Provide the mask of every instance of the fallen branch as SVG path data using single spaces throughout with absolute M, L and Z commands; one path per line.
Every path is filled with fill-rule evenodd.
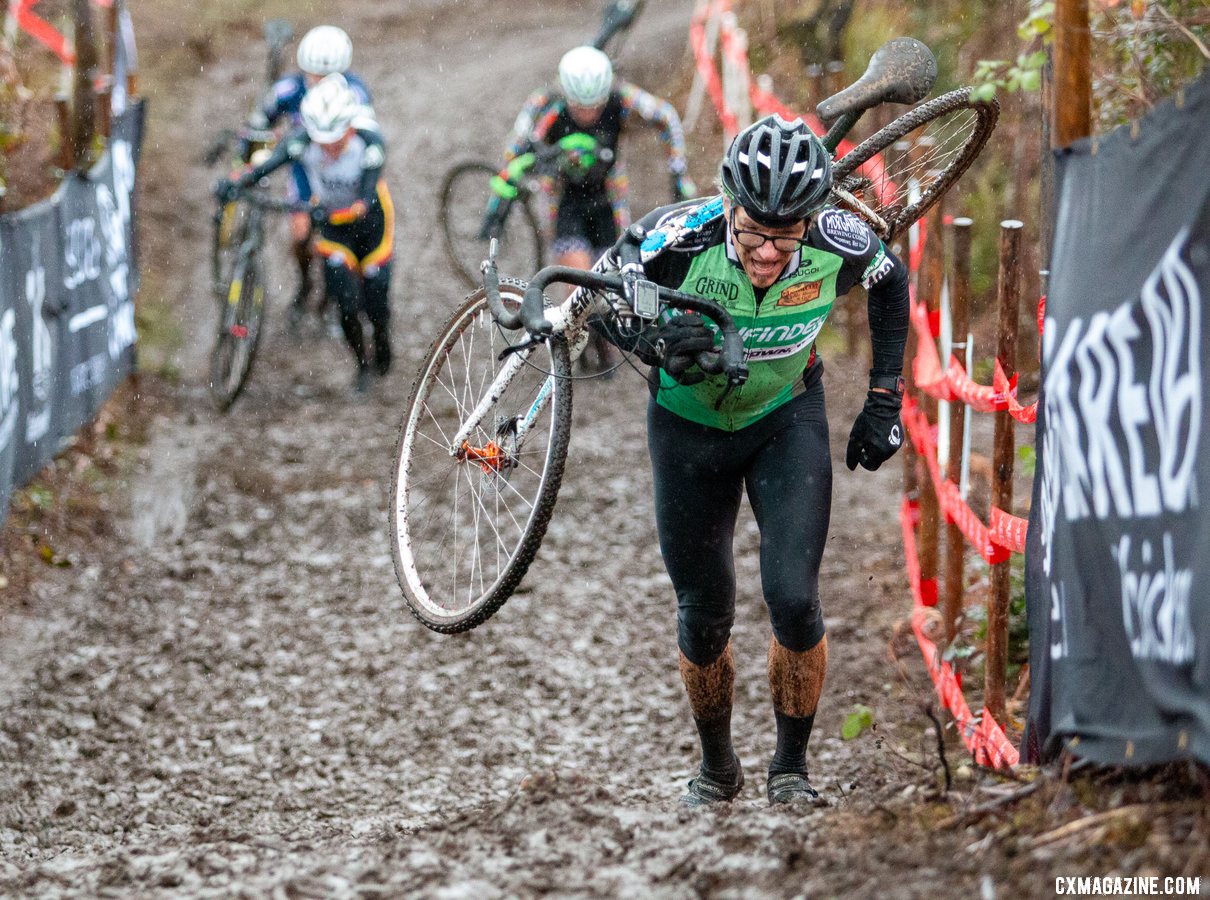
M 946 757 L 944 740 L 943 727 L 936 714 L 931 703 L 922 703 L 922 710 L 932 722 L 935 730 L 938 755 L 944 771 L 945 781 L 945 794 L 952 789 L 952 779 L 950 767 Z
M 1089 829 L 1141 813 L 1146 813 L 1153 817 L 1165 813 L 1200 809 L 1200 803 L 1187 801 L 1160 804 L 1134 804 L 1091 815 L 1066 824 L 1036 837 L 1029 841 L 1029 848 L 1036 848 L 1059 842 Z
M 1013 792 L 941 821 L 937 826 L 941 831 L 972 824 L 989 814 L 1005 807 L 1037 791 L 1047 781 L 1040 776 L 1034 781 L 1029 783 Z

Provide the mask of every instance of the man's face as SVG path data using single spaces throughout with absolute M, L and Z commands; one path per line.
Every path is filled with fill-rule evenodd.
M 344 135 L 333 142 L 320 144 L 320 146 L 325 157 L 332 160 L 338 159 L 347 147 L 353 131 L 352 127 L 344 132 Z
M 603 105 L 588 107 L 575 105 L 568 103 L 568 110 L 572 118 L 576 125 L 582 128 L 590 128 L 598 122 L 604 109 Z
M 732 233 L 732 238 L 739 262 L 755 288 L 766 288 L 772 285 L 797 250 L 797 246 L 787 250 L 779 250 L 772 240 L 764 240 L 759 247 L 745 246 L 745 242 L 754 243 L 758 240 L 752 233 L 770 238 L 801 238 L 805 235 L 806 224 L 803 220 L 787 226 L 771 227 L 757 224 L 742 207 L 733 206 L 728 200 L 725 207 Z

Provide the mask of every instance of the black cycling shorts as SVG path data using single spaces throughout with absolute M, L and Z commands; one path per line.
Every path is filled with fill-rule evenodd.
M 608 196 L 604 191 L 585 193 L 567 188 L 560 199 L 556 217 L 553 250 L 557 254 L 569 248 L 584 249 L 590 252 L 613 245 L 619 236 L 616 226 L 613 209 Z
M 678 600 L 678 646 L 691 663 L 704 667 L 716 660 L 727 646 L 734 617 L 736 585 L 732 544 L 741 498 L 745 489 L 759 527 L 761 584 L 775 638 L 790 651 L 803 652 L 817 645 L 825 634 L 818 594 L 818 573 L 829 527 L 832 476 L 821 362 L 810 368 L 804 393 L 738 432 L 728 432 L 691 422 L 650 401 L 648 412 L 648 440 L 654 479 L 656 519 L 662 555 Z

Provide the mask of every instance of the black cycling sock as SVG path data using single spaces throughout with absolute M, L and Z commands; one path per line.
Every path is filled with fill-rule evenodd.
M 734 784 L 738 778 L 738 762 L 732 743 L 730 720 L 730 710 L 725 714 L 709 721 L 695 719 L 701 743 L 703 760 L 701 766 L 702 774 L 715 781 L 725 784 Z
M 296 305 L 304 306 L 311 289 L 311 271 L 312 257 L 309 238 L 307 241 L 293 243 L 293 252 L 299 271 L 300 280 L 295 299 Z
M 368 369 L 369 363 L 366 351 L 362 326 L 357 315 L 341 315 L 341 325 L 347 342 L 356 357 L 359 369 Z
M 776 749 L 769 768 L 769 774 L 793 773 L 806 774 L 806 750 L 815 717 L 814 713 L 804 717 L 789 716 L 775 710 L 777 733 Z

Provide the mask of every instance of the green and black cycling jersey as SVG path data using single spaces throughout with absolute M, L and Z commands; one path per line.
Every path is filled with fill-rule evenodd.
M 716 301 L 731 314 L 743 338 L 750 377 L 741 387 L 728 391 L 725 375 L 709 376 L 699 384 L 684 386 L 661 369 L 656 400 L 659 405 L 690 421 L 727 431 L 743 429 L 802 393 L 818 375 L 814 344 L 835 302 L 859 284 L 867 288 L 874 377 L 900 375 L 909 320 L 908 275 L 906 267 L 862 220 L 846 211 L 828 207 L 812 217 L 802 248 L 793 254 L 778 279 L 766 289 L 755 289 L 739 263 L 718 199 L 677 204 L 655 210 L 638 223 L 650 232 L 698 207 L 709 214 L 699 228 L 668 245 L 644 264 L 647 277 L 656 283 Z
M 620 136 L 635 118 L 655 128 L 666 153 L 668 170 L 675 178 L 682 178 L 687 170 L 684 135 L 674 108 L 666 101 L 627 82 L 619 81 L 608 97 L 595 123 L 586 127 L 577 125 L 562 94 L 534 93 L 528 98 L 514 125 L 514 132 L 504 157 L 506 164 L 539 145 L 585 148 L 578 156 L 579 164 L 573 168 L 564 167 L 561 187 L 566 192 L 590 195 L 603 193 L 617 165 Z

